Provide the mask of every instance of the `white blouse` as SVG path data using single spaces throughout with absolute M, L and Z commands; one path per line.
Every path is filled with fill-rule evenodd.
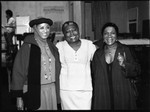
M 60 82 L 60 89 L 67 90 L 92 90 L 92 83 L 91 76 L 90 61 L 92 60 L 94 52 L 95 52 L 96 48 L 96 47 L 92 42 L 92 41 L 84 39 L 81 39 L 81 44 L 80 48 L 76 51 L 66 42 L 68 41 L 62 41 L 57 43 L 56 46 L 58 49 L 60 56 L 61 65 Z
M 12 27 L 6 27 L 8 33 L 10 33 L 14 31 L 15 31 L 16 23 L 15 19 L 12 17 L 10 18 L 9 19 L 6 25 L 7 26 L 14 26 Z

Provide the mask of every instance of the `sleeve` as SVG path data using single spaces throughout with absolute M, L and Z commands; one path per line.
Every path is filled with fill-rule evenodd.
M 90 60 L 94 59 L 93 58 L 93 56 L 96 50 L 96 46 L 94 45 L 92 41 L 89 41 L 89 45 L 90 55 Z
M 96 71 L 96 67 L 98 66 L 97 63 L 97 59 L 98 55 L 97 57 L 97 51 L 96 51 L 93 56 L 93 58 L 91 62 L 91 75 L 93 88 L 94 88 L 95 77 Z M 95 90 L 93 90 L 93 91 L 94 91 Z
M 11 88 L 11 92 L 14 97 L 17 97 L 22 96 L 23 92 L 23 87 L 27 79 L 28 68 L 29 58 L 29 50 L 30 52 L 29 48 L 30 48 L 28 44 L 23 44 L 19 51 L 18 51 L 14 61 L 13 69 L 12 74 L 12 79 Z
M 56 69 L 55 67 L 56 73 L 56 78 L 55 76 L 56 80 L 56 90 L 57 100 L 57 104 L 60 104 L 60 83 L 59 78 L 60 74 L 61 66 L 59 55 L 58 49 L 57 51 L 56 49 L 57 56 L 56 54 L 56 59 L 58 59 L 54 62 L 56 62 Z
M 125 65 L 124 69 L 126 76 L 126 77 L 131 78 L 138 76 L 140 73 L 141 69 L 139 64 L 133 55 L 134 52 L 132 51 L 131 50 L 129 47 L 126 47 L 124 51 L 125 53 L 124 52 L 125 56 Z
M 15 22 L 15 19 L 14 18 L 10 18 L 7 24 L 11 26 L 14 26 Z
M 64 62 L 64 51 L 63 53 L 64 47 L 64 42 L 62 41 L 63 42 L 58 42 L 56 45 L 57 49 L 58 47 L 59 57 L 61 62 Z
M 60 44 L 60 42 L 58 42 L 57 44 L 56 42 L 56 46 L 59 50 Z

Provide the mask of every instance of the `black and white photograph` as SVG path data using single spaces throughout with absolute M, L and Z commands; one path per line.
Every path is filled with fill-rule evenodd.
M 150 111 L 150 0 L 138 0 L 134 1 L 124 0 L 119 1 L 109 0 L 104 1 L 104 0 L 91 1 L 87 0 L 81 1 L 45 1 L 0 1 L 1 9 L 1 82 L 1 110 L 4 111 L 36 111 L 45 110 L 49 111 L 54 110 L 60 111 L 67 110 L 107 110 L 114 111 L 119 110 L 146 111 Z

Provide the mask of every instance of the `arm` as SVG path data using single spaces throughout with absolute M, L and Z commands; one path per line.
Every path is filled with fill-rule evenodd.
M 11 32 L 15 30 L 16 26 L 16 23 L 14 18 L 10 18 L 8 22 L 4 27 L 5 28 L 5 32 L 11 33 Z
M 17 109 L 20 110 L 24 110 L 24 105 L 22 97 L 17 97 Z
M 130 78 L 138 76 L 140 73 L 140 66 L 137 61 L 135 56 L 133 55 L 135 55 L 133 51 L 130 51 L 132 50 L 128 47 L 125 47 L 124 51 L 125 57 L 124 55 L 125 59 L 125 60 L 123 64 L 122 63 L 123 66 L 122 67 L 124 68 L 126 75 L 126 77 Z
M 91 62 L 91 74 L 93 89 L 94 87 L 95 78 L 95 74 L 97 67 L 97 60 L 98 58 L 97 51 L 96 51 L 93 56 L 93 58 Z
M 88 50 L 90 54 L 90 59 L 92 62 L 93 56 L 97 48 L 95 44 L 93 44 L 93 42 L 89 40 L 87 41 L 89 42 L 88 46 L 89 44 L 88 48 L 89 46 Z
M 7 26 L 14 26 L 12 27 L 16 26 L 16 24 L 15 19 L 11 17 L 6 25 Z
M 24 43 L 18 52 L 15 59 L 13 67 L 12 81 L 11 86 L 11 90 L 12 96 L 17 98 L 17 107 L 20 107 L 17 109 L 23 109 L 23 102 L 22 98 L 23 94 L 23 88 L 25 81 L 26 83 L 27 77 L 27 71 L 28 71 L 27 69 L 29 57 L 29 46 L 26 44 L 25 46 Z

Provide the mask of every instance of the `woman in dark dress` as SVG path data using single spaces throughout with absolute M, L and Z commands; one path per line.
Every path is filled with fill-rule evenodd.
M 92 67 L 93 95 L 93 102 L 92 107 L 95 111 L 95 109 L 110 110 L 130 110 L 136 109 L 136 98 L 134 94 L 134 91 L 131 84 L 130 79 L 137 76 L 139 72 L 139 66 L 138 64 L 133 57 L 132 53 L 129 48 L 129 47 L 117 41 L 118 31 L 118 27 L 113 23 L 107 23 L 102 27 L 102 32 L 104 44 L 102 48 L 103 49 L 97 49 L 97 50 L 94 55 L 92 63 Z

